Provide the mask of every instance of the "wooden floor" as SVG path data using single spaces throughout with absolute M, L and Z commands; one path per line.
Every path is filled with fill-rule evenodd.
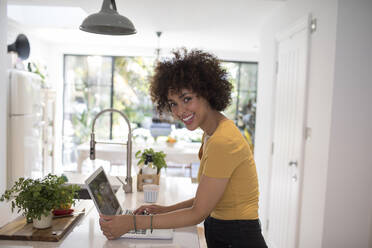
M 199 242 L 200 248 L 207 248 L 207 246 L 204 234 L 204 227 L 198 226 L 197 228 L 198 232 Z

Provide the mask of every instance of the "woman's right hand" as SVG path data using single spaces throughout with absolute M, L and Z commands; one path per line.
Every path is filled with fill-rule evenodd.
M 143 214 L 145 211 L 148 214 L 159 214 L 168 212 L 167 208 L 166 206 L 162 206 L 154 204 L 150 205 L 143 205 L 136 209 L 133 213 L 136 214 Z

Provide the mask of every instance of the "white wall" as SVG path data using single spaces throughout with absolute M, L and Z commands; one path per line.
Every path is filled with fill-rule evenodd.
M 7 92 L 8 94 L 7 73 L 8 62 L 7 49 L 7 42 L 6 38 L 7 28 L 7 17 L 6 7 L 7 1 L 2 0 L 0 3 L 0 81 L 1 85 L 0 96 L 0 194 L 3 194 L 6 188 L 7 170 L 7 129 L 8 103 L 8 99 Z M 5 224 L 9 221 L 15 216 L 11 214 L 10 204 L 1 202 L 0 205 L 0 227 Z
M 86 45 L 66 43 L 60 42 L 62 43 L 54 43 L 53 45 L 60 53 L 65 54 L 73 54 L 94 55 L 129 56 L 155 56 L 155 48 L 147 47 L 128 47 L 124 46 L 112 45 L 107 46 L 99 45 L 94 45 L 86 44 Z M 219 58 L 224 60 L 243 61 L 258 61 L 260 52 L 258 48 L 256 51 L 247 51 L 225 50 L 207 50 L 213 53 Z M 178 48 L 179 47 L 173 47 L 169 48 L 161 48 L 161 55 L 166 56 L 170 54 L 171 50 Z M 193 47 L 187 48 L 192 49 Z
M 22 33 L 26 35 L 29 41 L 30 45 L 30 55 L 27 61 L 36 61 L 40 62 L 48 67 L 51 63 L 51 58 L 50 54 L 51 50 L 51 45 L 39 38 L 37 34 L 31 29 L 20 25 L 12 20 L 8 19 L 7 32 L 7 43 L 9 44 L 13 43 L 16 39 L 18 34 Z
M 311 139 L 306 142 L 299 233 L 299 248 L 330 247 L 372 247 L 372 159 L 369 154 L 372 146 L 372 99 L 372 87 L 370 74 L 372 61 L 372 2 L 365 0 L 349 1 L 345 0 L 323 1 L 288 0 L 284 6 L 273 15 L 264 27 L 261 39 L 261 55 L 259 71 L 255 157 L 261 182 L 261 215 L 264 225 L 267 214 L 268 194 L 271 159 L 270 151 L 272 136 L 274 78 L 275 34 L 309 12 L 317 19 L 318 25 L 316 32 L 311 35 L 311 40 L 309 74 L 308 109 L 306 126 L 312 129 Z
M 0 193 L 3 193 L 6 187 L 6 138 L 7 134 L 6 129 L 6 123 L 7 117 L 6 119 L 7 107 L 7 89 L 0 91 Z M 3 1 L 0 1 L 0 62 L 0 82 L 2 82 L 2 88 L 5 86 L 6 89 L 6 83 L 7 79 L 6 75 L 7 59 L 6 61 L 7 49 L 7 42 L 6 38 L 7 20 L 6 18 L 7 14 L 6 10 L 7 0 Z
M 372 243 L 368 244 L 371 233 L 371 222 L 372 206 L 370 201 L 372 193 L 372 159 L 371 155 L 372 141 L 372 81 L 371 77 L 372 61 L 372 1 L 360 0 L 352 1 L 340 0 L 338 10 L 337 40 L 336 45 L 335 78 L 333 93 L 331 133 L 330 141 L 325 211 L 324 216 L 324 231 L 322 247 L 372 247 Z
M 267 22 L 262 30 L 261 41 L 261 53 L 259 69 L 257 108 L 255 157 L 259 176 L 261 193 L 260 202 L 260 213 L 265 233 L 269 191 L 269 175 L 271 163 L 271 155 L 274 79 L 275 35 L 306 15 L 311 14 L 318 20 L 318 30 L 311 35 L 310 42 L 311 46 L 310 51 L 308 105 L 306 126 L 312 129 L 312 137 L 305 145 L 305 156 L 304 171 L 302 179 L 303 185 L 303 195 L 301 200 L 299 236 L 300 238 L 299 247 L 303 248 L 307 247 L 312 248 L 321 247 L 323 234 L 322 230 L 325 199 L 325 192 L 327 176 L 328 154 L 331 119 L 332 95 L 334 76 L 334 66 L 337 16 L 337 0 L 324 1 L 320 0 L 309 1 L 305 0 L 288 0 Z

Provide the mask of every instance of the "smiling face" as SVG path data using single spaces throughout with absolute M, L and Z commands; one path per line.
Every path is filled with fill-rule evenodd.
M 204 128 L 207 123 L 208 116 L 211 114 L 212 110 L 208 102 L 204 98 L 199 96 L 195 93 L 187 89 L 183 89 L 179 92 L 169 91 L 168 96 L 168 101 L 169 107 L 174 117 L 175 118 L 181 120 L 185 125 L 187 129 L 192 131 L 199 127 L 201 127 L 204 131 Z

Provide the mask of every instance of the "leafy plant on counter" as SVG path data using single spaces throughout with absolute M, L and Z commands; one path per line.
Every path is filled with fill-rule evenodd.
M 167 165 L 165 161 L 166 154 L 162 151 L 158 152 L 156 152 L 151 148 L 147 149 L 144 149 L 143 153 L 141 150 L 140 150 L 136 152 L 135 157 L 138 159 L 140 159 L 137 164 L 138 166 L 142 166 L 145 162 L 148 154 L 152 156 L 153 164 L 157 169 L 157 174 L 159 174 L 160 170 L 163 168 L 167 168 Z
M 22 211 L 24 216 L 28 219 L 40 219 L 42 215 L 48 216 L 52 210 L 61 208 L 61 206 L 67 206 L 75 203 L 75 198 L 78 198 L 78 191 L 80 187 L 76 185 L 65 185 L 68 179 L 64 176 L 57 177 L 56 175 L 48 174 L 45 178 L 41 179 L 19 178 L 12 187 L 8 190 L 0 197 L 0 201 L 11 200 L 12 208 L 12 213 L 16 207 L 18 209 L 18 213 Z

